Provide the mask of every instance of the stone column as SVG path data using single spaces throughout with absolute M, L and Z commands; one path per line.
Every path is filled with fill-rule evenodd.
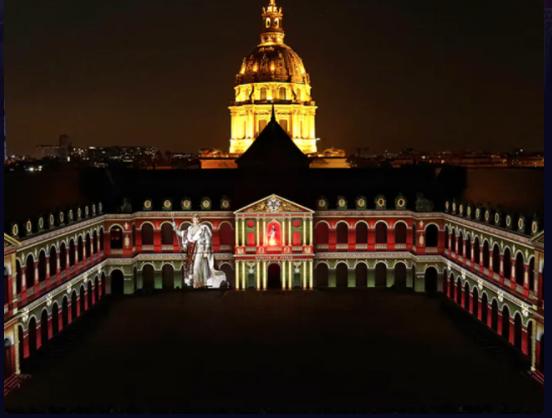
M 41 329 L 42 325 L 40 320 L 36 324 L 36 349 L 39 350 L 42 346 L 42 333 Z
M 367 269 L 368 283 L 368 288 L 375 288 L 375 268 L 372 268 L 368 267 Z
M 529 355 L 532 354 L 528 352 L 529 340 L 530 336 L 529 336 L 527 327 L 523 326 L 522 327 L 522 351 L 525 355 Z
M 356 288 L 356 269 L 351 269 L 349 266 L 348 271 L 348 287 L 351 288 Z
M 29 339 L 29 331 L 28 329 L 23 331 L 23 353 L 24 359 L 25 359 L 29 358 L 30 354 Z
M 53 320 L 52 322 L 53 317 L 52 313 L 48 313 L 48 338 L 50 341 L 53 337 Z
M 236 261 L 236 278 L 235 276 L 236 282 L 236 290 L 239 291 L 241 290 L 241 261 Z
M 487 324 L 488 328 L 492 329 L 492 319 L 493 315 L 492 310 L 492 304 L 490 303 L 488 304 L 487 313 Z
M 389 268 L 387 272 L 387 288 L 390 288 L 394 286 L 395 284 L 395 269 L 393 268 L 394 269 Z
M 337 271 L 336 268 L 330 268 L 329 271 L 328 287 L 332 288 L 336 288 L 337 286 L 337 279 L 336 275 Z

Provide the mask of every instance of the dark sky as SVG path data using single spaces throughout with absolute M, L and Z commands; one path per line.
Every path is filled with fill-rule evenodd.
M 375 152 L 409 147 L 428 150 L 478 148 L 507 150 L 519 146 L 543 151 L 543 49 L 542 2 L 511 0 L 277 0 L 283 6 L 286 41 L 303 59 L 312 80 L 314 98 L 319 106 L 317 133 L 323 140 L 321 147 L 337 146 L 349 150 L 368 146 Z M 75 145 L 151 145 L 175 151 L 195 151 L 201 148 L 228 148 L 230 133 L 229 105 L 233 97 L 234 80 L 243 59 L 260 42 L 261 9 L 269 0 L 6 0 L 5 10 L 7 17 L 5 55 L 8 144 L 10 153 L 33 152 L 35 144 L 55 142 L 61 133 L 69 134 Z

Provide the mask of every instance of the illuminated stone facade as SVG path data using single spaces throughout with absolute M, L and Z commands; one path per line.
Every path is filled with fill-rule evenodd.
M 221 199 L 220 210 L 213 210 L 213 203 L 207 196 L 197 203 L 184 198 L 176 208 L 170 199 L 162 202 L 144 201 L 141 210 L 124 213 L 103 213 L 100 205 L 81 208 L 12 226 L 11 236 L 4 235 L 5 272 L 4 299 L 5 390 L 21 380 L 21 362 L 35 355 L 44 343 L 53 338 L 108 294 L 126 295 L 184 288 L 183 269 L 188 255 L 182 253 L 171 224 L 174 220 L 183 231 L 190 226 L 196 209 L 200 210 L 201 222 L 212 230 L 214 252 L 217 268 L 225 273 L 231 289 L 238 291 L 310 291 L 328 288 L 394 288 L 398 291 L 443 293 L 519 350 L 537 376 L 544 380 L 544 233 L 537 220 L 531 222 L 482 207 L 448 202 L 444 212 L 436 212 L 429 206 L 408 209 L 406 198 L 399 196 L 392 203 L 382 196 L 375 199 L 374 208 L 364 196 L 351 203 L 340 197 L 334 209 L 325 197 L 319 199 L 314 210 L 272 194 L 233 212 L 230 199 Z
M 317 152 L 315 117 L 317 108 L 313 100 L 310 78 L 300 57 L 288 46 L 284 43 L 283 17 L 282 8 L 277 7 L 275 0 L 271 0 L 269 6 L 263 9 L 263 22 L 264 28 L 261 34 L 261 44 L 249 55 L 244 60 L 236 80 L 234 104 L 230 107 L 231 119 L 231 139 L 230 154 L 241 155 L 249 148 L 271 119 L 272 104 L 275 105 L 277 120 L 304 154 L 312 154 Z

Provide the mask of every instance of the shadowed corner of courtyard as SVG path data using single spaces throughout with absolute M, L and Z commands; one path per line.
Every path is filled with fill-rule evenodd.
M 5 399 L 6 410 L 65 408 L 123 408 L 181 410 L 188 408 L 211 410 L 218 408 L 251 409 L 272 407 L 298 412 L 326 408 L 410 408 L 453 405 L 500 407 L 524 413 L 543 413 L 544 391 L 508 363 L 491 355 L 455 326 L 440 308 L 441 299 L 418 295 L 401 295 L 386 291 L 332 291 L 308 292 L 180 292 L 106 300 L 90 313 L 90 324 L 69 330 L 41 354 L 32 366 L 32 379 Z

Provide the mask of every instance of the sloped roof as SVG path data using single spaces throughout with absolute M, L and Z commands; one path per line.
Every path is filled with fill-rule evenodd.
M 235 161 L 239 169 L 248 169 L 252 168 L 262 170 L 303 169 L 308 169 L 310 164 L 308 157 L 302 152 L 279 124 L 276 119 L 275 112 L 273 107 L 272 119 L 247 151 Z

